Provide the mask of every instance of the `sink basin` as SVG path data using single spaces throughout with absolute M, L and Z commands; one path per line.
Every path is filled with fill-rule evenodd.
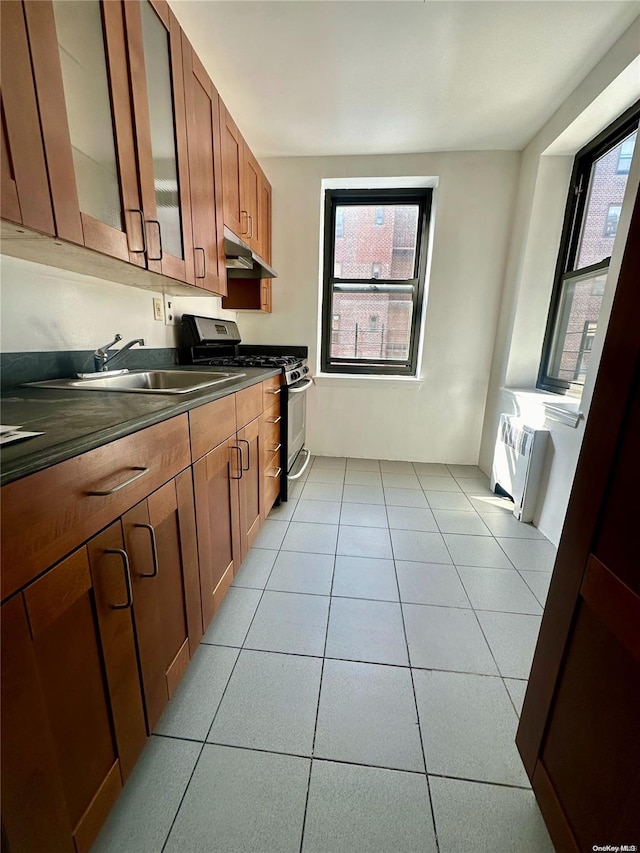
M 160 370 L 135 370 L 118 375 L 101 377 L 99 373 L 90 378 L 82 379 L 54 380 L 32 383 L 28 385 L 40 387 L 83 390 L 114 391 L 133 393 L 162 394 L 179 394 L 191 392 L 241 377 L 245 373 L 233 373 L 210 371 Z

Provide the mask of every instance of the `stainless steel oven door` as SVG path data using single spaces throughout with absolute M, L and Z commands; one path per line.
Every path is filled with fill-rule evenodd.
M 288 423 L 287 438 L 287 473 L 291 472 L 294 464 L 305 443 L 306 403 L 306 392 L 313 383 L 312 378 L 307 377 L 292 385 L 287 388 L 287 419 Z

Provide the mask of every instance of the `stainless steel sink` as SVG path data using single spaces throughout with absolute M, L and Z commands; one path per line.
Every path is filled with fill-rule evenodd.
M 110 376 L 93 375 L 89 378 L 83 378 L 37 382 L 28 385 L 40 387 L 83 390 L 114 391 L 132 393 L 163 394 L 182 394 L 202 389 L 244 376 L 244 373 L 234 373 L 209 371 L 162 370 L 134 370 Z

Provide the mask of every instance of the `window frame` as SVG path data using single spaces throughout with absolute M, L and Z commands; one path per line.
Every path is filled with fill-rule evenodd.
M 418 369 L 418 357 L 425 291 L 429 228 L 433 194 L 433 187 L 415 187 L 411 188 L 367 189 L 325 189 L 324 228 L 321 345 L 321 373 L 336 375 L 387 376 L 416 376 Z M 336 207 L 345 205 L 362 206 L 377 206 L 404 203 L 419 204 L 417 232 L 415 278 L 401 280 L 374 278 L 353 280 L 335 277 Z M 407 360 L 372 359 L 356 361 L 343 358 L 335 359 L 331 357 L 331 326 L 333 311 L 333 288 L 336 281 L 345 284 L 353 283 L 363 287 L 396 286 L 413 287 L 413 305 L 409 343 L 409 351 Z
M 600 268 L 608 271 L 610 257 L 588 267 L 575 268 L 589 193 L 591 173 L 596 161 L 638 129 L 640 114 L 640 101 L 638 101 L 580 150 L 575 157 L 571 176 L 551 297 L 536 387 L 542 390 L 561 394 L 565 394 L 577 388 L 582 389 L 582 385 L 549 375 L 550 362 L 553 354 L 556 324 L 561 311 L 565 285 L 580 272 Z

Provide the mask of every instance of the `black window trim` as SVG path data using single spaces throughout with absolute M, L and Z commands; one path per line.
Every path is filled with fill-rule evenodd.
M 588 195 L 590 175 L 593 165 L 601 156 L 621 142 L 637 129 L 640 116 L 640 99 L 579 151 L 575 157 L 569 188 L 553 285 L 536 387 L 546 391 L 565 394 L 576 384 L 549 375 L 548 370 L 553 347 L 556 318 L 560 309 L 565 282 L 573 277 L 572 273 L 584 273 L 588 267 L 573 271 L 573 266 L 577 253 Z M 609 258 L 591 266 L 607 269 Z
M 428 248 L 428 234 L 433 192 L 432 187 L 413 187 L 409 188 L 362 189 L 325 189 L 325 206 L 324 223 L 322 335 L 321 348 L 321 373 L 338 375 L 343 374 L 370 376 L 417 376 L 420 330 L 422 320 Z M 351 359 L 330 359 L 332 303 L 332 294 L 336 278 L 334 274 L 335 238 L 335 209 L 340 204 L 375 206 L 393 203 L 413 202 L 419 204 L 419 212 L 416 254 L 416 278 L 397 280 L 376 278 L 352 280 L 340 278 L 338 288 L 346 290 L 351 286 L 360 288 L 368 286 L 375 292 L 397 292 L 409 286 L 414 293 L 409 348 L 409 358 L 405 361 L 395 361 L 370 359 L 365 362 L 355 362 Z

